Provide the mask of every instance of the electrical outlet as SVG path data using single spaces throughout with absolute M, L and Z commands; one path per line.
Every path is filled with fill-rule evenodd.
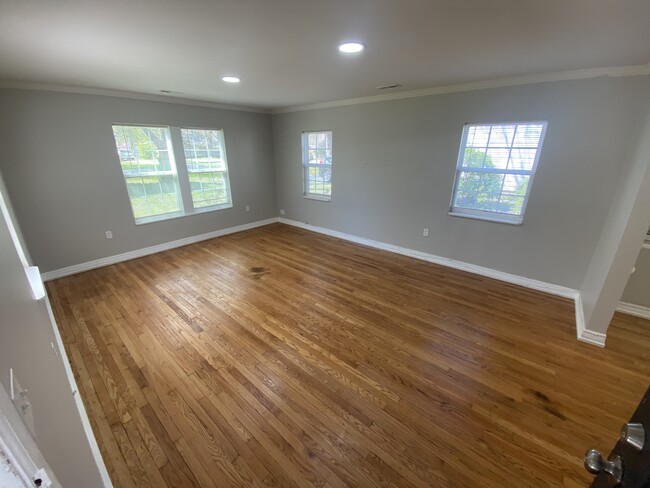
M 250 212 L 250 207 L 251 206 L 247 205 L 245 207 L 246 212 Z
M 280 209 L 280 215 L 285 215 L 285 209 Z
M 107 231 L 105 232 L 106 238 L 107 239 L 112 239 L 113 237 L 112 231 Z
M 428 237 L 429 235 L 429 230 L 428 228 L 424 228 L 423 231 L 422 235 L 425 237 Z

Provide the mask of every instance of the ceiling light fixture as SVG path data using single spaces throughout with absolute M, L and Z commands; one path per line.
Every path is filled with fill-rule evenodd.
M 366 46 L 364 44 L 355 42 L 349 42 L 338 45 L 338 50 L 342 53 L 348 54 L 352 54 L 359 53 L 364 50 Z
M 233 76 L 224 76 L 221 80 L 227 83 L 238 83 L 241 81 L 240 78 Z

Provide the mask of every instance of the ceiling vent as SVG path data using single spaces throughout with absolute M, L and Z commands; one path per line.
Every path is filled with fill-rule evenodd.
M 402 85 L 400 84 L 394 83 L 396 84 L 390 84 L 376 87 L 376 89 L 381 90 L 392 89 L 402 87 Z

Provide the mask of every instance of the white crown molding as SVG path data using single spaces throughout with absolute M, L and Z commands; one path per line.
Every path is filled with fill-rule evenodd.
M 650 319 L 650 307 L 647 307 L 624 302 L 620 302 L 616 310 L 619 312 L 638 317 L 646 319 Z
M 5 88 L 95 95 L 171 103 L 227 110 L 267 114 L 278 114 L 386 101 L 493 88 L 549 82 L 585 79 L 604 76 L 617 77 L 643 76 L 650 75 L 650 63 L 643 65 L 635 65 L 574 70 L 517 76 L 463 83 L 453 84 L 417 90 L 410 90 L 387 94 L 330 101 L 271 109 L 214 102 L 203 100 L 162 95 L 74 85 L 7 80 L 0 80 L 0 88 Z
M 202 241 L 267 225 L 278 222 L 278 217 L 241 225 L 181 239 L 106 257 L 91 261 L 74 265 L 43 273 L 42 278 L 43 281 L 49 281 L 71 275 L 149 255 Z
M 354 98 L 288 107 L 272 110 L 271 114 L 278 114 L 321 109 L 394 100 L 413 98 L 452 93 L 503 87 L 550 82 L 586 79 L 606 76 L 615 77 L 645 76 L 650 75 L 650 63 L 645 65 L 638 65 L 575 70 L 527 75 L 517 76 L 473 82 L 454 84 L 418 90 L 403 91 L 394 93 Z
M 40 91 L 45 91 L 80 94 L 104 96 L 148 101 L 161 102 L 217 109 L 235 111 L 268 114 L 272 113 L 268 109 L 200 100 L 170 96 L 117 90 L 68 85 L 14 81 L 4 80 L 0 80 L 0 88 Z

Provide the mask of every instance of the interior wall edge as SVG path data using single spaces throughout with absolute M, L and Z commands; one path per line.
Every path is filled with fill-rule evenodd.
M 606 333 L 597 332 L 587 329 L 584 314 L 584 308 L 582 300 L 582 296 L 579 291 L 575 299 L 576 325 L 576 334 L 579 341 L 591 344 L 603 348 L 605 347 L 606 339 Z

